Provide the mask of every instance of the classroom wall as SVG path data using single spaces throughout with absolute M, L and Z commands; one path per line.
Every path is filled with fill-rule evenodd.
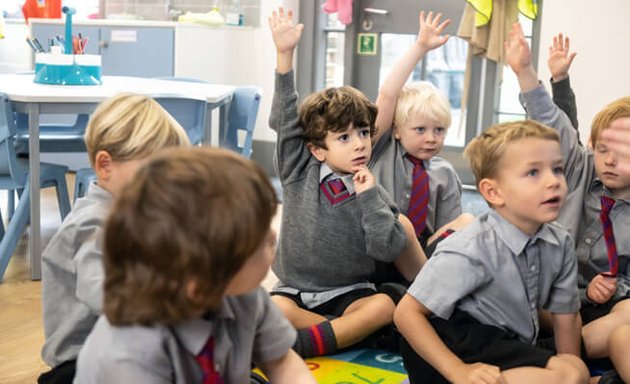
M 539 67 L 540 78 L 547 84 L 550 77 L 546 62 L 549 46 L 554 35 L 561 32 L 571 37 L 571 50 L 578 53 L 570 70 L 571 83 L 576 94 L 581 137 L 586 138 L 590 133 L 590 124 L 596 113 L 606 104 L 620 97 L 630 95 L 630 43 L 630 24 L 627 19 L 630 14 L 630 0 L 608 0 L 597 2 L 582 0 L 573 0 L 569 2 L 548 0 L 543 3 L 541 39 L 541 51 L 539 59 Z

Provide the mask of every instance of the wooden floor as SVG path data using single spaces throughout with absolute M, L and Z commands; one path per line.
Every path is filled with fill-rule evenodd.
M 47 371 L 48 367 L 41 360 L 40 353 L 44 338 L 42 319 L 41 290 L 41 281 L 30 281 L 29 265 L 27 247 L 27 234 L 22 239 L 15 254 L 10 263 L 3 281 L 0 285 L 0 383 L 4 384 L 23 383 L 34 383 L 41 372 Z M 42 192 L 42 234 L 44 245 L 48 242 L 59 226 L 60 221 L 54 189 L 49 189 Z M 271 273 L 262 285 L 268 288 L 276 281 L 275 276 Z M 73 192 L 74 182 L 74 175 L 68 175 L 68 190 Z M 3 213 L 6 208 L 6 195 L 1 195 L 0 200 L 0 206 Z M 273 226 L 277 229 L 279 224 L 277 216 Z
M 41 359 L 40 352 L 44 337 L 42 321 L 41 290 L 41 281 L 30 281 L 27 239 L 29 229 L 18 245 L 17 249 L 9 264 L 3 280 L 0 284 L 0 383 L 34 383 L 40 373 L 48 369 Z M 47 243 L 60 225 L 60 220 L 54 188 L 48 188 L 42 192 L 42 232 L 43 244 Z M 71 175 L 67 178 L 69 191 L 73 190 L 75 176 Z M 0 199 L 0 205 L 2 212 L 6 212 L 6 193 Z

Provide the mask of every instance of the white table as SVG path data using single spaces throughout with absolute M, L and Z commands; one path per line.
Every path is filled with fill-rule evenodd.
M 41 278 L 41 268 L 40 183 L 39 118 L 41 114 L 69 114 L 92 113 L 99 103 L 109 97 L 121 92 L 130 92 L 154 96 L 192 97 L 206 100 L 208 108 L 205 137 L 208 142 L 211 137 L 211 127 L 212 111 L 218 108 L 220 112 L 220 125 L 226 124 L 227 115 L 226 108 L 231 99 L 234 88 L 233 86 L 131 77 L 115 76 L 104 76 L 102 80 L 103 84 L 95 86 L 66 86 L 38 84 L 33 82 L 34 74 L 0 74 L 0 91 L 8 95 L 14 110 L 29 114 L 29 159 L 30 181 L 30 231 L 29 242 L 31 277 L 34 281 Z

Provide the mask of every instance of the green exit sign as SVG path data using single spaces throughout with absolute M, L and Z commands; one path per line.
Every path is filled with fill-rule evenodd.
M 378 33 L 358 33 L 358 39 L 357 54 L 362 55 L 377 55 L 377 47 Z

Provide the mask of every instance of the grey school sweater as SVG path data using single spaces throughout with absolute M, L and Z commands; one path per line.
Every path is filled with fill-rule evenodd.
M 334 206 L 321 191 L 319 184 L 320 162 L 312 156 L 303 137 L 297 111 L 298 96 L 295 88 L 293 71 L 286 74 L 276 74 L 275 89 L 269 123 L 271 128 L 277 132 L 276 167 L 283 186 L 283 205 L 280 238 L 273 270 L 282 283 L 305 292 L 318 292 L 342 287 L 368 281 L 375 269 L 375 260 L 390 262 L 396 259 L 406 247 L 406 236 L 398 217 L 398 210 L 383 188 L 378 185 L 358 195 L 353 196 Z

